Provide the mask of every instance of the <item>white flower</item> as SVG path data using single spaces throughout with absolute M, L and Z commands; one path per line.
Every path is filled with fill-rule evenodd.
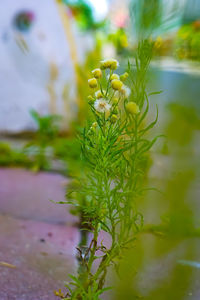
M 122 88 L 121 88 L 119 92 L 118 90 L 115 94 L 116 97 L 121 98 L 119 97 L 124 97 L 126 99 L 130 96 L 131 92 L 130 88 L 123 84 Z
M 124 97 L 127 98 L 130 96 L 131 92 L 130 88 L 125 85 L 123 85 L 120 92 L 124 94 L 122 95 L 126 96 Z
M 110 111 L 111 105 L 105 100 L 107 99 L 101 98 L 97 100 L 96 100 L 94 104 L 94 106 L 95 110 L 101 113 L 108 112 Z

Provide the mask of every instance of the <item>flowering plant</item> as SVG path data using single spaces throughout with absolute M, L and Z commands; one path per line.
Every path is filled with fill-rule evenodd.
M 147 115 L 149 107 L 148 97 L 145 88 L 145 79 L 152 52 L 152 45 L 145 41 L 139 44 L 135 60 L 135 70 L 133 74 L 129 63 L 127 72 L 120 76 L 117 72 L 119 64 L 116 59 L 107 59 L 100 62 L 100 67 L 92 71 L 92 78 L 87 81 L 92 91 L 88 101 L 94 118 L 93 122 L 89 122 L 83 130 L 80 140 L 83 156 L 86 163 L 84 175 L 80 178 L 78 188 L 71 195 L 71 199 L 66 202 L 74 205 L 81 211 L 84 217 L 84 228 L 92 233 L 91 242 L 84 248 L 78 247 L 79 259 L 79 268 L 77 276 L 71 276 L 72 282 L 67 285 L 68 292 L 65 296 L 60 292 L 56 292 L 59 297 L 65 299 L 100 299 L 99 297 L 106 289 L 104 285 L 108 269 L 112 264 L 118 269 L 119 262 L 126 250 L 135 241 L 136 235 L 142 225 L 143 220 L 141 214 L 136 211 L 136 197 L 144 190 L 143 179 L 145 168 L 146 154 L 155 142 L 157 137 L 152 140 L 145 139 L 145 135 L 156 123 L 157 119 L 145 127 L 143 123 Z M 110 237 L 110 246 L 106 245 L 104 241 L 100 241 L 99 236 L 100 231 L 106 232 Z M 131 90 L 126 84 L 129 79 Z

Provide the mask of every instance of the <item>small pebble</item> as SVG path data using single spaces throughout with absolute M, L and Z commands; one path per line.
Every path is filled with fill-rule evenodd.
M 46 256 L 49 254 L 46 252 L 40 252 L 41 255 Z

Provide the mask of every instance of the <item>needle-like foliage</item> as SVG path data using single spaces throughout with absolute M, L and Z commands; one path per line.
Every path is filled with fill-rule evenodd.
M 157 118 L 150 124 L 145 124 L 145 120 L 148 114 L 149 106 L 148 97 L 146 91 L 146 75 L 151 58 L 152 46 L 148 41 L 144 41 L 139 44 L 135 59 L 135 67 L 133 73 L 129 64 L 126 72 L 120 76 L 116 72 L 119 63 L 113 59 L 108 59 L 100 62 L 100 67 L 92 71 L 93 78 L 87 80 L 93 93 L 88 97 L 91 110 L 94 118 L 94 122 L 86 125 L 80 137 L 82 155 L 86 163 L 83 175 L 80 179 L 78 187 L 75 192 L 71 194 L 71 199 L 66 201 L 76 207 L 82 212 L 85 229 L 92 233 L 92 238 L 90 243 L 84 250 L 78 246 L 79 260 L 80 265 L 77 276 L 70 276 L 72 280 L 67 287 L 69 292 L 64 296 L 61 291 L 54 293 L 62 299 L 98 299 L 105 290 L 104 286 L 108 268 L 113 264 L 117 269 L 119 261 L 123 256 L 126 250 L 135 241 L 136 235 L 142 225 L 143 219 L 136 209 L 136 200 L 144 188 L 143 180 L 146 169 L 147 154 L 158 137 L 148 140 L 145 134 L 156 124 Z M 101 230 L 107 232 L 110 237 L 110 246 L 106 246 L 102 240 L 101 244 L 98 239 Z

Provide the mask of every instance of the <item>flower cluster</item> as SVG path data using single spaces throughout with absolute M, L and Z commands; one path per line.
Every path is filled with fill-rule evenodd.
M 88 101 L 94 111 L 97 113 L 104 114 L 107 118 L 108 116 L 111 123 L 115 123 L 118 118 L 118 110 L 121 101 L 125 101 L 125 109 L 127 114 L 133 115 L 137 115 L 140 111 L 139 106 L 134 102 L 130 100 L 131 91 L 129 87 L 124 83 L 130 74 L 126 72 L 119 76 L 118 74 L 113 72 L 118 68 L 119 64 L 118 61 L 114 59 L 107 59 L 100 62 L 100 68 L 96 68 L 91 72 L 93 77 L 88 80 L 89 87 L 92 89 L 93 93 L 92 95 L 88 96 Z M 104 83 L 106 78 L 106 84 Z

